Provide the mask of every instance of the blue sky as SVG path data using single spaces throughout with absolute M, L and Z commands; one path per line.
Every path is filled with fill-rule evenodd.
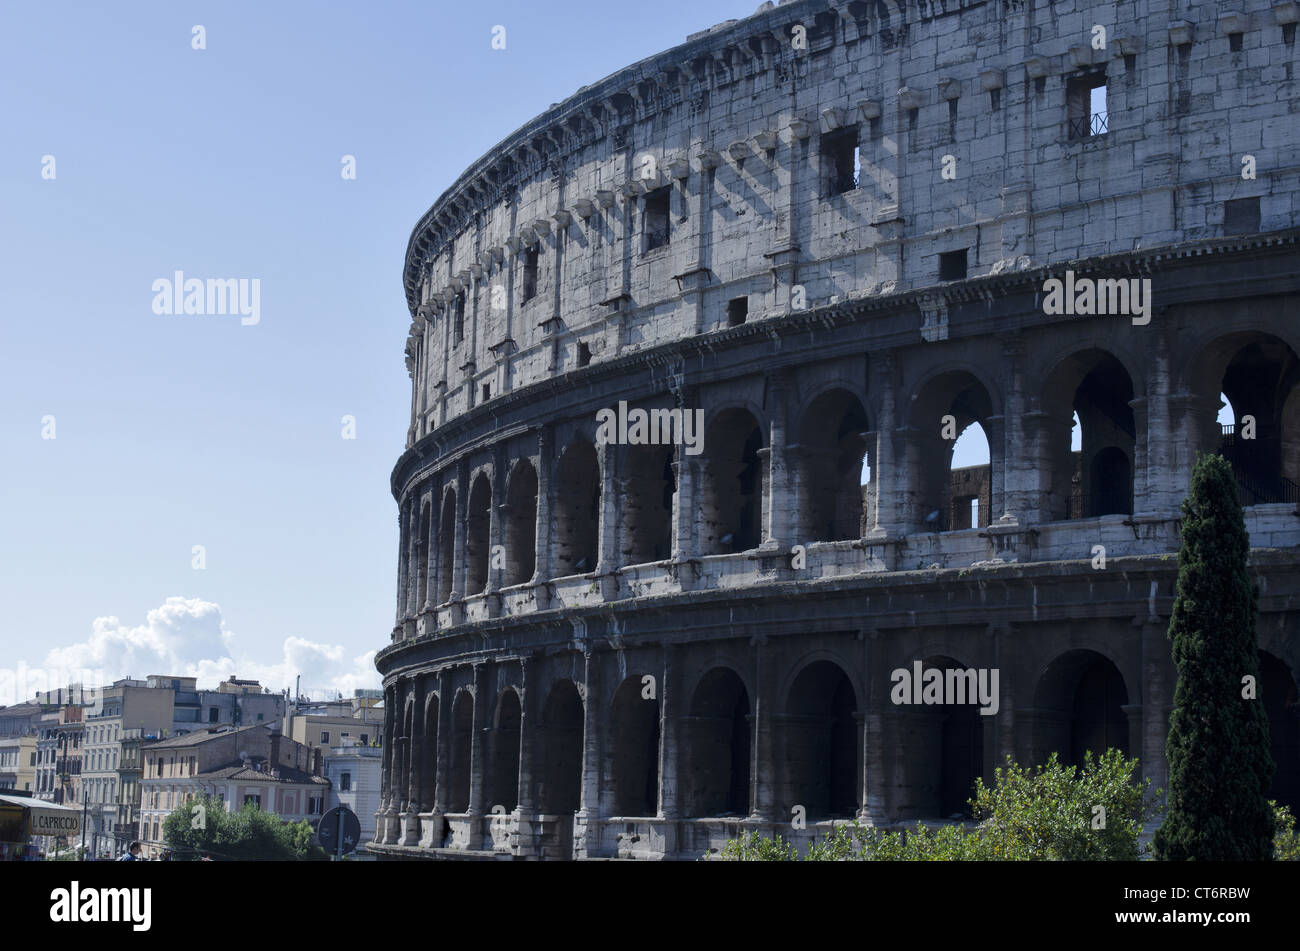
M 370 654 L 386 643 L 394 613 L 397 515 L 387 484 L 408 424 L 409 386 L 401 354 L 409 320 L 400 283 L 404 248 L 414 222 L 465 167 L 524 122 L 583 86 L 723 20 L 752 14 L 758 0 L 701 4 L 668 0 L 636 15 L 602 0 L 555 3 L 10 3 L 0 24 L 0 93 L 5 125 L 0 159 L 0 439 L 5 451 L 0 487 L 0 697 L 63 671 L 94 670 L 106 677 L 192 672 L 208 685 L 231 672 L 280 689 L 300 673 L 307 688 L 377 686 Z M 259 280 L 260 322 L 245 327 L 237 317 L 156 316 L 153 282 L 180 270 L 190 277 Z M 956 465 L 987 460 L 975 429 L 958 445 Z M 491 49 L 492 27 L 506 27 L 506 50 Z M 344 155 L 356 156 L 356 180 L 339 175 Z M 356 439 L 341 439 L 343 416 L 355 417 Z M 191 48 L 194 25 L 204 26 L 205 50 Z M 205 568 L 194 569 L 194 546 L 203 546 Z
M 30 684 L 57 667 L 101 670 L 107 676 L 192 672 L 210 683 L 231 672 L 282 688 L 299 672 L 306 687 L 377 686 L 368 653 L 386 644 L 394 612 L 397 517 L 387 477 L 403 447 L 410 397 L 402 350 L 409 320 L 400 283 L 404 248 L 414 222 L 468 164 L 538 112 L 618 68 L 682 42 L 688 34 L 755 11 L 757 0 L 700 4 L 669 0 L 631 21 L 605 2 L 556 3 L 224 3 L 7 4 L 0 29 L 0 97 L 6 122 L 0 159 L 0 442 L 6 454 L 0 484 L 0 664 Z M 151 283 L 178 270 L 190 277 L 260 279 L 260 323 L 244 327 L 238 317 L 157 316 Z M 356 156 L 356 181 L 340 177 L 342 156 Z M 491 50 L 491 29 L 506 26 L 506 50 Z M 356 419 L 356 440 L 341 439 L 343 415 Z M 205 27 L 206 50 L 190 48 L 195 24 Z M 204 545 L 206 568 L 192 568 L 195 545 Z M 41 178 L 46 155 L 54 157 L 54 179 Z

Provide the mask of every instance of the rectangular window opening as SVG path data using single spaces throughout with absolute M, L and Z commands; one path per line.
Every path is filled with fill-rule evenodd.
M 463 339 L 465 308 L 465 297 L 462 292 L 455 297 L 453 304 L 453 345 L 460 344 Z
M 858 187 L 861 165 L 861 159 L 857 125 L 821 135 L 820 143 L 825 195 L 828 197 L 850 191 Z
M 733 298 L 727 303 L 727 312 L 728 326 L 734 327 L 745 323 L 748 312 L 748 296 Z
M 1256 233 L 1260 230 L 1261 219 L 1260 202 L 1258 196 L 1228 200 L 1224 202 L 1224 235 L 1234 235 Z
M 667 245 L 669 241 L 669 210 L 671 186 L 664 186 L 645 195 L 643 217 L 644 250 L 648 252 Z
M 481 401 L 485 402 L 491 399 L 491 386 L 487 383 L 483 383 L 481 389 Z
M 577 346 L 577 362 L 579 367 L 584 367 L 590 364 L 591 358 L 591 353 L 589 345 L 584 342 L 579 342 Z
M 967 275 L 967 248 L 954 251 L 942 252 L 939 256 L 939 280 L 944 281 L 964 280 Z
M 522 300 L 526 303 L 537 295 L 537 282 L 539 253 L 537 247 L 526 250 L 522 282 Z
M 1232 33 L 1228 35 L 1230 50 L 1232 52 L 1241 52 L 1243 48 L 1243 33 Z
M 1069 79 L 1066 85 L 1069 140 L 1080 140 L 1105 134 L 1108 130 L 1108 116 L 1106 78 L 1104 72 L 1095 72 Z

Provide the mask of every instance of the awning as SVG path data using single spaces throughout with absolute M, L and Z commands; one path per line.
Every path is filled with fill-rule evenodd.
M 81 812 L 79 808 L 29 798 L 0 795 L 0 804 L 22 808 L 27 818 L 27 834 L 56 836 L 67 835 L 76 835 L 80 833 Z

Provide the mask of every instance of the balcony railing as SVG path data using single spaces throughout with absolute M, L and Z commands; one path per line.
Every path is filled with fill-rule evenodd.
M 1082 139 L 1105 134 L 1108 130 L 1108 113 L 1094 113 L 1086 116 L 1070 117 L 1069 122 L 1069 138 L 1073 140 Z

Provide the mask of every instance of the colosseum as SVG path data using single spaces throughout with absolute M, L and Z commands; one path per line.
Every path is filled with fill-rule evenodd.
M 389 857 L 695 859 L 749 828 L 804 844 L 847 817 L 882 827 L 962 817 L 974 781 L 1011 755 L 1023 763 L 1118 746 L 1159 786 L 1175 677 L 1166 634 L 1176 578 L 1180 509 L 1197 452 L 1223 452 L 1237 471 L 1258 587 L 1262 682 L 1278 769 L 1273 796 L 1300 804 L 1300 752 L 1292 671 L 1300 660 L 1300 185 L 1295 2 L 959 0 L 792 0 L 703 30 L 556 103 L 478 159 L 416 223 L 404 261 L 412 406 L 407 444 L 390 477 L 401 523 L 395 629 L 378 658 L 387 708 L 383 793 L 374 849 Z M 896 703 L 892 671 L 996 672 L 993 702 Z M 987 439 L 988 463 L 953 467 L 954 439 L 973 426 Z

